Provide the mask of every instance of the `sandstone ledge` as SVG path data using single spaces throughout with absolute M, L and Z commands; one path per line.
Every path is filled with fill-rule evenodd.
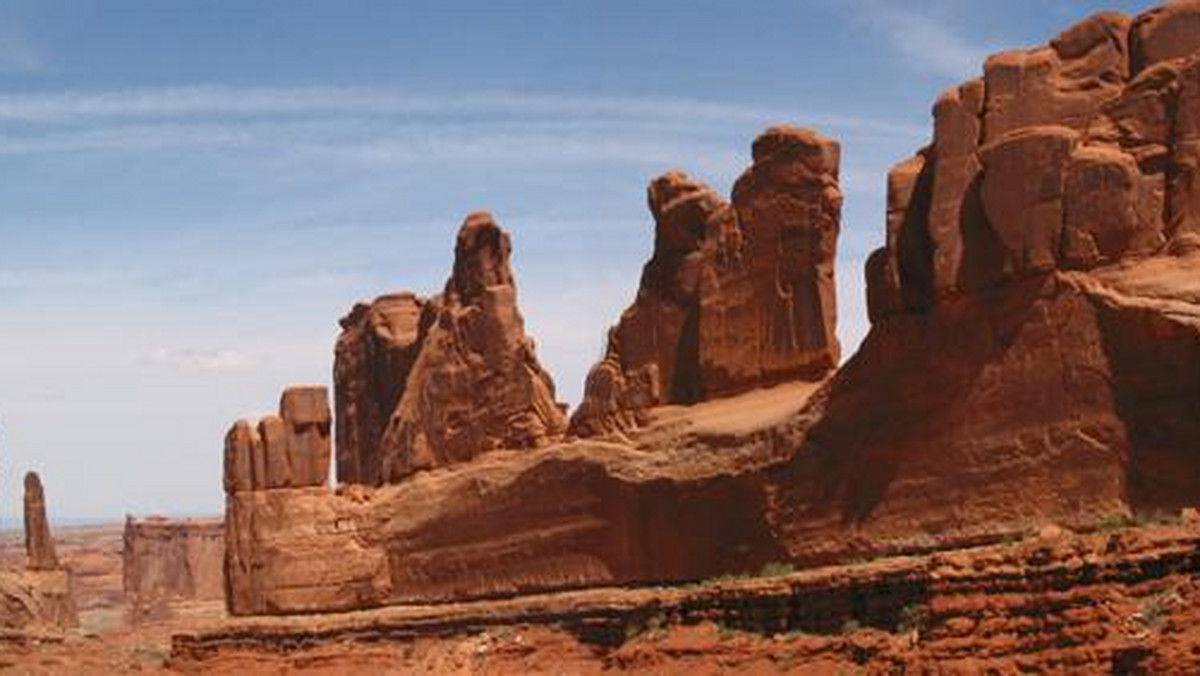
M 331 667 L 365 659 L 397 668 L 412 667 L 414 646 L 472 636 L 490 638 L 491 654 L 476 654 L 475 668 L 519 670 L 539 646 L 523 644 L 519 634 L 536 635 L 536 627 L 562 632 L 591 647 L 593 668 L 644 669 L 689 658 L 743 667 L 765 657 L 769 671 L 838 662 L 875 671 L 931 667 L 975 671 L 1013 667 L 1059 670 L 1196 669 L 1200 661 L 1189 647 L 1196 644 L 1200 533 L 1192 526 L 1155 526 L 1076 536 L 1052 527 L 1008 544 L 921 556 L 888 559 L 761 578 L 714 580 L 686 587 L 606 589 L 528 596 L 509 600 L 408 607 L 318 616 L 241 619 L 216 628 L 174 636 L 171 666 L 186 672 L 231 667 L 279 668 L 318 663 Z M 700 643 L 688 639 L 687 626 L 719 625 Z

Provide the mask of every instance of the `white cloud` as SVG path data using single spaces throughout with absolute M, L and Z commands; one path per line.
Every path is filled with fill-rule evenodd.
M 919 5 L 889 0 L 846 0 L 840 3 L 857 19 L 866 22 L 872 30 L 882 35 L 901 56 L 914 68 L 936 76 L 964 79 L 979 73 L 986 56 L 997 50 L 993 45 L 961 35 L 942 17 L 936 15 L 934 6 L 924 3 Z
M 187 372 L 229 372 L 249 370 L 257 366 L 257 361 L 251 356 L 236 350 L 228 349 L 207 350 L 190 348 L 157 348 L 149 353 L 149 361 L 156 364 L 169 365 Z
M 303 117 L 329 116 L 426 118 L 439 121 L 447 118 L 464 119 L 651 120 L 668 121 L 682 125 L 779 122 L 791 120 L 811 125 L 885 135 L 914 133 L 912 126 L 885 119 L 828 112 L 795 110 L 787 107 L 731 103 L 682 98 L 506 91 L 495 91 L 466 94 L 414 92 L 382 87 L 298 87 L 292 88 L 201 86 L 172 87 L 105 91 L 65 91 L 54 93 L 11 93 L 0 95 L 0 120 L 37 123 L 74 123 L 102 118 L 172 119 L 210 117 Z

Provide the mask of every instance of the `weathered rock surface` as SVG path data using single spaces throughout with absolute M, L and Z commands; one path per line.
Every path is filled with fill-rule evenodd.
M 986 302 L 964 297 L 932 314 L 895 315 L 874 330 L 852 362 L 825 384 L 794 384 L 697 405 L 658 408 L 625 444 L 585 440 L 525 453 L 497 453 L 380 489 L 248 492 L 235 497 L 256 515 L 241 546 L 254 564 L 246 578 L 257 593 L 234 613 L 308 612 L 512 594 L 581 586 L 690 580 L 752 570 L 774 560 L 806 567 L 850 558 L 935 549 L 997 539 L 1046 521 L 1081 530 L 1110 519 L 1177 509 L 1200 502 L 1200 417 L 1200 262 L 1200 253 L 1028 279 Z
M 320 664 L 323 668 L 410 672 L 481 671 L 489 673 L 647 673 L 834 673 L 842 670 L 869 673 L 955 672 L 1192 673 L 1200 667 L 1195 647 L 1200 640 L 1196 619 L 1200 588 L 1195 552 L 1200 542 L 1194 527 L 1159 527 L 1080 536 L 1049 525 L 1019 541 L 992 547 L 876 561 L 795 573 L 767 570 L 768 577 L 714 581 L 678 588 L 600 589 L 469 603 L 407 607 L 320 617 L 253 618 L 213 630 L 184 633 L 174 637 L 171 666 L 186 672 L 289 670 Z
M 654 252 L 643 273 L 637 297 L 610 333 L 606 356 L 589 374 L 582 404 L 572 419 L 572 432 L 583 437 L 629 430 L 643 422 L 647 410 L 657 405 L 693 403 L 795 378 L 818 380 L 837 365 L 839 358 L 833 265 L 840 222 L 841 195 L 838 187 L 839 145 L 809 130 L 777 126 L 764 132 L 753 144 L 753 164 L 734 185 L 732 204 L 724 202 L 707 187 L 676 171 L 651 181 L 647 199 L 656 224 Z
M 12 629 L 21 632 L 61 631 L 76 626 L 78 620 L 68 572 L 59 564 L 46 513 L 45 495 L 39 476 L 34 472 L 28 472 L 24 479 L 25 566 L 20 570 L 0 570 L 0 629 Z
M 623 432 L 522 452 L 496 452 L 376 489 L 237 492 L 231 497 L 237 512 L 256 516 L 239 528 L 243 567 L 237 613 L 309 612 L 513 594 L 580 586 L 691 580 L 754 569 L 774 560 L 805 567 L 852 557 L 939 549 L 1001 538 L 1049 522 L 1068 529 L 1200 504 L 1200 249 L 1189 245 L 1189 191 L 1178 129 L 1195 129 L 1187 92 L 1200 54 L 1159 62 L 1128 80 L 1120 16 L 1104 15 L 1068 30 L 1048 48 L 988 63 L 983 82 L 971 81 L 938 100 L 933 143 L 889 176 L 887 244 L 868 263 L 873 328 L 857 356 L 819 385 L 802 381 L 707 402 L 706 398 L 768 381 L 784 361 L 743 361 L 744 353 L 703 329 L 706 307 L 725 308 L 717 327 L 754 344 L 764 327 L 816 328 L 776 305 L 779 279 L 803 279 L 787 297 L 799 300 L 821 267 L 770 259 L 798 232 L 822 242 L 835 196 L 829 147 L 792 132 L 769 132 L 756 143 L 755 166 L 738 183 L 731 207 L 682 175 L 668 174 L 650 186 L 650 204 L 660 228 L 638 299 L 614 331 L 608 355 L 592 374 L 576 427 L 581 433 Z M 1005 99 L 988 81 L 1010 77 L 1039 96 Z M 811 207 L 793 230 L 760 225 L 782 222 L 802 204 Z M 741 322 L 738 302 L 780 323 Z M 726 279 L 721 252 L 742 251 Z M 833 250 L 816 244 L 803 250 L 820 261 Z M 771 245 L 750 242 L 752 232 L 773 232 Z M 722 295 L 704 296 L 712 280 L 722 280 Z
M 593 584 L 671 579 L 698 579 L 736 570 L 755 569 L 787 555 L 770 531 L 768 497 L 752 470 L 779 459 L 795 446 L 796 413 L 817 385 L 798 383 L 711 404 L 657 410 L 649 423 L 634 434 L 638 446 L 584 440 L 533 450 L 493 452 L 469 462 L 417 474 L 402 483 L 375 488 L 344 484 L 335 494 L 326 489 L 247 491 L 230 494 L 227 513 L 240 520 L 230 531 L 230 607 L 233 615 L 344 610 L 398 603 L 499 595 Z
M 779 498 L 797 518 L 785 519 L 797 540 L 828 537 L 833 522 L 849 521 L 858 533 L 836 532 L 832 540 L 871 539 L 908 527 L 915 536 L 977 533 L 1032 517 L 1174 510 L 1200 500 L 1200 415 L 1200 312 L 1196 292 L 1200 260 L 1190 251 L 1187 130 L 1196 127 L 1186 94 L 1200 58 L 1200 33 L 1177 28 L 1197 19 L 1200 4 L 1184 1 L 1131 20 L 1113 12 L 1097 15 L 1065 31 L 1047 47 L 994 56 L 985 65 L 983 107 L 959 105 L 976 80 L 945 94 L 935 108 L 935 144 L 895 168 L 889 180 L 888 242 L 869 259 L 866 271 L 872 330 L 856 356 L 840 371 L 791 471 L 794 482 Z M 957 177 L 964 154 L 975 159 L 978 173 L 944 196 L 937 188 L 946 171 Z M 819 481 L 821 498 L 815 502 L 806 485 Z M 831 520 L 807 519 L 821 511 Z
M 244 420 L 237 421 L 226 434 L 225 445 L 224 484 L 226 492 L 316 486 L 328 484 L 331 450 L 330 435 L 332 420 L 326 388 L 321 386 L 297 386 L 286 389 L 281 397 L 279 414 L 266 416 L 255 426 Z
M 410 293 L 398 293 L 380 297 L 370 304 L 358 304 L 341 322 L 343 329 L 337 341 L 334 366 L 335 399 L 338 421 L 336 426 L 337 476 L 341 482 L 375 485 L 382 483 L 383 456 L 380 444 L 384 430 L 403 393 L 420 346 L 422 308 L 429 302 Z
M 64 569 L 48 570 L 0 571 L 0 629 L 10 629 L 25 632 L 60 632 L 78 625 L 77 613 L 72 594 L 69 573 Z
M 24 511 L 25 541 L 28 569 L 42 571 L 56 570 L 60 568 L 53 541 L 46 512 L 46 503 L 43 487 L 39 476 L 34 472 L 28 472 L 24 479 Z
M 539 364 L 516 303 L 516 288 L 509 262 L 511 240 L 487 213 L 469 215 L 458 234 L 453 271 L 442 294 L 426 301 L 407 293 L 384 296 L 369 305 L 358 304 L 342 321 L 343 331 L 338 340 L 334 372 L 338 419 L 338 482 L 374 485 L 397 482 L 417 471 L 466 461 L 491 450 L 542 447 L 562 437 L 566 415 L 555 399 L 553 381 Z
M 1134 20 L 1116 13 L 1101 13 L 1067 30 L 1045 47 L 1003 53 L 987 59 L 983 81 L 973 80 L 947 91 L 934 106 L 934 144 L 894 169 L 889 180 L 887 252 L 875 255 L 868 271 L 870 311 L 874 321 L 892 314 L 925 310 L 947 297 L 984 293 L 1023 277 L 1061 269 L 1085 269 L 1164 251 L 1169 240 L 1177 250 L 1199 245 L 1197 172 L 1200 131 L 1200 28 L 1200 3 L 1189 0 L 1147 12 Z
M 224 523 L 220 520 L 170 520 L 160 517 L 141 519 L 127 517 L 123 534 L 122 563 L 124 595 L 134 621 L 153 619 L 169 614 L 171 604 L 175 602 L 224 600 Z

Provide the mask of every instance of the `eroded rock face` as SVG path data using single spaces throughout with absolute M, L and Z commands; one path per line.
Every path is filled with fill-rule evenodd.
M 673 171 L 654 180 L 648 188 L 648 203 L 656 224 L 654 253 L 644 270 L 637 297 L 610 333 L 606 356 L 588 375 L 583 403 L 572 419 L 572 432 L 584 436 L 627 431 L 640 424 L 650 407 L 675 403 L 689 404 L 795 378 L 818 379 L 836 366 L 841 351 L 837 340 L 833 264 L 840 219 L 841 195 L 838 188 L 839 144 L 802 128 L 778 127 L 766 131 L 753 143 L 753 164 L 735 183 L 731 205 L 685 174 Z
M 60 568 L 53 541 L 46 512 L 46 505 L 44 491 L 40 478 L 36 472 L 27 472 L 24 481 L 25 494 L 24 501 L 25 542 L 27 558 L 27 567 L 31 570 L 40 570 L 44 571 L 55 570 Z
M 623 432 L 520 452 L 497 452 L 442 466 L 389 486 L 237 492 L 231 513 L 257 516 L 238 527 L 247 565 L 236 582 L 254 591 L 235 613 L 311 612 L 586 586 L 681 581 L 752 570 L 774 560 L 805 566 L 861 557 L 962 546 L 1027 532 L 1043 524 L 1079 531 L 1112 520 L 1200 504 L 1200 252 L 1188 227 L 1194 222 L 1193 92 L 1197 54 L 1124 69 L 1123 18 L 1105 14 L 1069 30 L 1047 48 L 988 62 L 984 79 L 957 87 L 936 105 L 934 142 L 890 174 L 886 245 L 867 262 L 872 330 L 856 357 L 817 386 L 793 378 L 833 356 L 804 317 L 821 304 L 820 270 L 836 189 L 829 181 L 833 155 L 793 132 L 767 133 L 728 205 L 683 175 L 669 174 L 651 184 L 650 203 L 660 231 L 636 301 L 612 333 L 607 358 L 592 371 L 576 427 L 581 435 Z M 771 382 L 786 373 L 785 410 L 762 387 L 710 402 L 705 398 Z M 737 337 L 774 356 L 749 359 Z M 1191 2 L 1169 8 L 1187 15 Z M 1001 96 L 1026 89 L 1030 98 Z
M 1147 12 L 1134 20 L 1116 13 L 1101 13 L 1070 28 L 1045 47 L 996 55 L 986 61 L 983 80 L 973 80 L 946 92 L 934 107 L 934 144 L 895 168 L 889 181 L 889 221 L 887 246 L 868 269 L 872 318 L 924 310 L 949 297 L 987 292 L 1024 277 L 1062 269 L 1086 269 L 1164 250 L 1169 241 L 1177 251 L 1197 240 L 1197 100 L 1200 36 L 1200 4 L 1190 0 Z
M 463 462 L 489 450 L 539 448 L 563 436 L 566 416 L 554 396 L 553 381 L 539 364 L 516 304 L 516 289 L 509 262 L 511 239 L 488 214 L 478 213 L 468 217 L 458 234 L 453 272 L 442 294 L 426 301 L 407 293 L 384 296 L 369 305 L 359 305 L 342 321 L 343 331 L 338 341 L 334 373 L 338 413 L 338 480 L 345 483 L 379 484 L 399 481 L 419 470 Z
M 331 448 L 330 439 L 331 415 L 326 387 L 321 386 L 299 386 L 286 389 L 281 398 L 279 414 L 266 416 L 255 426 L 244 420 L 235 423 L 225 437 L 224 485 L 227 493 L 242 491 L 292 487 L 322 486 L 328 483 Z
M 879 560 L 772 577 L 711 581 L 675 587 L 607 588 L 525 597 L 317 617 L 254 618 L 175 637 L 171 665 L 188 673 L 243 668 L 251 659 L 258 669 L 301 670 L 319 661 L 326 670 L 444 672 L 469 648 L 476 656 L 472 668 L 487 673 L 571 672 L 704 673 L 714 668 L 738 673 L 776 670 L 791 673 L 1007 672 L 1019 668 L 1037 672 L 1104 673 L 1195 673 L 1200 666 L 1197 653 L 1200 568 L 1193 554 L 1200 542 L 1195 526 L 1140 528 L 1082 536 L 1050 524 L 1013 542 L 930 556 Z M 561 633 L 558 640 L 537 639 L 539 629 Z
M 220 520 L 169 520 L 158 516 L 140 520 L 127 516 L 123 536 L 122 562 L 124 594 L 135 621 L 159 616 L 166 611 L 169 604 L 178 601 L 220 600 L 224 598 L 224 523 Z
M 61 631 L 78 625 L 77 611 L 72 592 L 69 572 L 60 565 L 56 552 L 47 517 L 45 495 L 40 478 L 36 472 L 28 472 L 24 479 L 24 517 L 26 564 L 24 570 L 0 570 L 0 628 L 27 631 Z
M 1200 460 L 1194 452 L 1200 442 L 1200 321 L 1195 278 L 1200 262 L 1194 254 L 1194 152 L 1189 145 L 1200 122 L 1189 99 L 1200 60 L 1200 32 L 1186 29 L 1200 17 L 1200 3 L 1182 1 L 1132 19 L 1106 12 L 1070 28 L 1047 47 L 998 55 L 985 63 L 984 106 L 972 115 L 959 104 L 974 80 L 943 96 L 935 108 L 935 143 L 891 172 L 887 244 L 868 261 L 866 271 L 872 330 L 856 357 L 839 372 L 820 421 L 809 430 L 785 500 L 795 541 L 826 536 L 829 525 L 799 517 L 817 509 L 859 525 L 860 536 L 873 539 L 906 526 L 924 532 L 980 531 L 1050 513 L 1119 513 L 1177 509 L 1200 499 Z M 937 189 L 944 174 L 958 175 L 964 154 L 979 168 L 972 181 L 956 181 L 949 197 Z M 820 498 L 799 487 L 821 476 Z M 920 496 L 937 490 L 946 504 L 930 505 Z
M 359 303 L 341 322 L 342 332 L 337 341 L 334 366 L 335 402 L 338 418 L 336 427 L 337 477 L 341 482 L 377 485 L 382 482 L 382 450 L 380 444 L 383 432 L 403 393 L 420 347 L 422 308 L 429 302 L 410 293 L 399 293 L 380 297 L 370 304 Z

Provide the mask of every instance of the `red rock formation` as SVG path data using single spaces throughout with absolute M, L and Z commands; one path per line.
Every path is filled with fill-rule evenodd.
M 331 416 L 326 388 L 321 386 L 299 386 L 286 389 L 281 398 L 279 415 L 270 415 L 262 419 L 255 428 L 243 419 L 234 424 L 226 435 L 224 481 L 226 492 L 327 485 L 331 450 L 330 443 Z
M 1194 282 L 1200 258 L 1187 255 L 1191 212 L 1188 183 L 1187 132 L 1197 115 L 1189 112 L 1186 93 L 1200 58 L 1200 33 L 1168 29 L 1151 39 L 1151 24 L 1186 26 L 1200 16 L 1200 3 L 1187 2 L 1152 11 L 1132 22 L 1119 14 L 1100 14 L 1066 31 L 1047 47 L 991 57 L 985 66 L 984 106 L 955 107 L 975 80 L 942 97 L 935 109 L 935 142 L 915 158 L 896 167 L 890 177 L 888 244 L 870 258 L 867 273 L 873 330 L 830 391 L 821 421 L 811 429 L 792 475 L 799 482 L 787 490 L 794 515 L 818 511 L 862 526 L 857 536 L 869 539 L 903 528 L 929 533 L 981 531 L 1037 515 L 1079 519 L 1082 514 L 1172 509 L 1200 500 L 1200 460 L 1192 451 L 1200 438 L 1200 308 Z M 792 539 L 825 536 L 827 525 L 797 517 Z M 1146 54 L 1146 42 L 1166 41 L 1128 66 L 1130 25 L 1136 53 Z M 824 485 L 814 492 L 804 488 L 809 473 L 819 473 Z M 956 177 L 965 156 L 974 168 L 971 181 Z M 940 209 L 940 201 L 979 207 Z M 945 504 L 930 503 L 933 490 Z M 953 183 L 949 196 L 938 188 Z
M 124 595 L 135 620 L 161 615 L 170 603 L 184 601 L 222 600 L 224 596 L 224 523 L 220 520 L 170 520 L 160 517 L 142 519 L 126 518 L 123 536 L 122 562 Z
M 1194 527 L 1138 529 L 1079 537 L 1050 526 L 1037 535 L 1004 545 L 791 573 L 780 567 L 768 576 L 712 581 L 681 587 L 609 588 L 469 603 L 416 606 L 320 617 L 261 618 L 174 637 L 171 666 L 190 672 L 253 667 L 265 671 L 292 671 L 318 662 L 329 670 L 440 672 L 466 669 L 491 673 L 559 673 L 569 664 L 571 673 L 709 673 L 714 670 L 753 673 L 925 673 L 1007 673 L 1011 671 L 1090 673 L 1194 673 L 1198 668 L 1200 573 L 1194 553 L 1200 542 Z
M 240 492 L 236 512 L 257 515 L 237 531 L 246 562 L 237 583 L 249 589 L 235 613 L 309 612 L 595 585 L 688 580 L 753 569 L 773 560 L 809 566 L 855 556 L 931 550 L 996 539 L 1047 521 L 1082 530 L 1110 518 L 1180 509 L 1200 500 L 1200 250 L 1196 250 L 1194 188 L 1195 73 L 1200 56 L 1200 33 L 1162 34 L 1197 41 L 1187 57 L 1124 69 L 1123 18 L 1104 14 L 1067 31 L 1049 47 L 988 61 L 984 79 L 955 88 L 935 105 L 934 142 L 890 175 L 886 245 L 867 266 L 872 330 L 856 357 L 818 388 L 800 382 L 689 406 L 654 407 L 724 393 L 734 383 L 768 382 L 781 361 L 742 361 L 738 349 L 704 331 L 706 307 L 726 308 L 724 326 L 761 338 L 751 327 L 812 328 L 789 306 L 761 279 L 820 280 L 798 261 L 759 264 L 751 233 L 798 204 L 813 206 L 811 223 L 827 223 L 834 190 L 813 167 L 832 167 L 815 145 L 766 136 L 730 207 L 678 174 L 655 181 L 649 195 L 661 230 L 637 300 L 613 332 L 609 355 L 591 374 L 579 431 L 619 430 L 613 441 L 586 439 L 522 453 L 492 453 L 378 489 Z M 779 323 L 744 323 L 727 299 L 742 299 Z M 1180 2 L 1154 21 L 1185 22 L 1200 6 Z M 803 227 L 770 231 L 776 244 L 825 231 Z M 795 286 L 791 298 L 820 298 L 819 285 Z M 742 252 L 727 279 L 720 252 Z M 705 296 L 715 279 L 728 294 Z
M 36 472 L 27 472 L 24 481 L 25 494 L 24 503 L 25 542 L 28 569 L 46 571 L 60 569 L 46 513 L 46 506 L 44 492 L 40 478 Z
M 369 305 L 358 304 L 342 322 L 343 332 L 338 341 L 334 371 L 338 416 L 338 480 L 345 483 L 377 484 L 399 481 L 416 471 L 466 461 L 489 450 L 539 448 L 561 437 L 565 427 L 564 413 L 555 400 L 553 381 L 538 363 L 517 307 L 515 282 L 509 265 L 510 239 L 487 213 L 469 215 L 458 234 L 453 272 L 442 294 L 426 301 L 407 293 L 384 296 Z
M 338 421 L 336 426 L 337 476 L 341 482 L 380 485 L 383 465 L 380 440 L 401 396 L 420 347 L 422 308 L 429 302 L 408 292 L 381 296 L 370 304 L 358 304 L 341 322 L 343 330 L 337 341 L 334 366 L 335 398 Z
M 819 379 L 837 365 L 840 349 L 837 341 L 833 267 L 842 197 L 838 189 L 839 144 L 807 130 L 775 126 L 753 142 L 753 164 L 734 185 L 732 206 L 683 173 L 671 172 L 654 180 L 647 191 L 650 209 L 656 223 L 654 254 L 644 269 L 637 298 L 610 333 L 606 356 L 589 374 L 582 403 L 572 420 L 572 431 L 582 437 L 628 430 L 643 421 L 648 409 L 662 404 L 693 403 L 795 378 Z
M 23 571 L 0 571 L 0 628 L 27 631 L 61 631 L 78 625 L 78 619 L 68 572 L 59 564 L 47 518 L 44 492 L 39 476 L 34 472 L 27 472 L 24 481 L 24 515 L 26 564 Z

